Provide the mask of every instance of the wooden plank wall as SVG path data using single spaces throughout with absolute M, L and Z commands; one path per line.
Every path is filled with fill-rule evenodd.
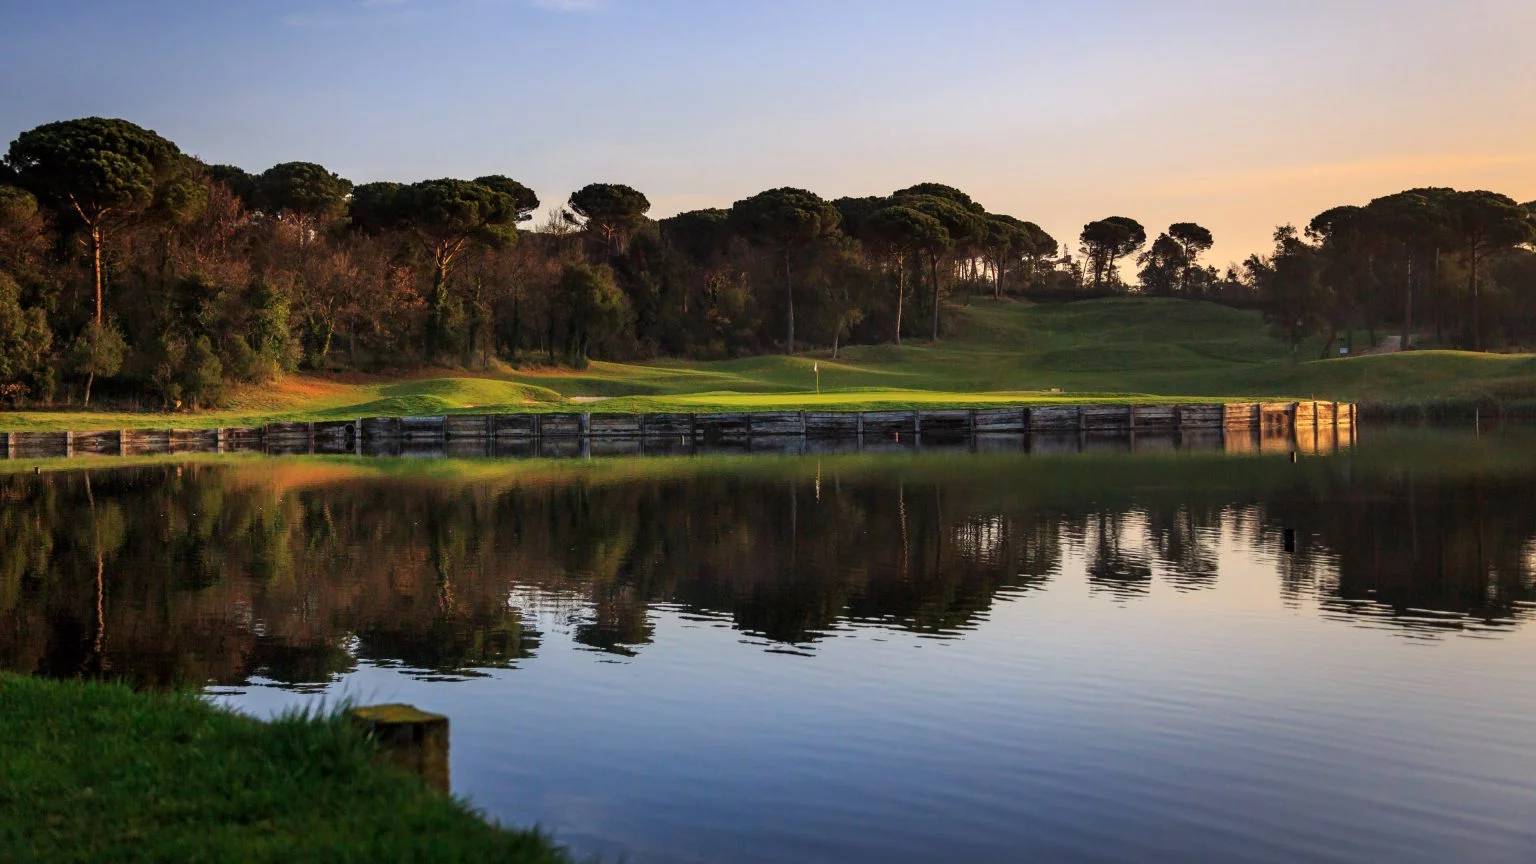
M 1228 448 L 1302 446 L 1309 452 L 1324 452 L 1355 441 L 1356 406 L 1329 402 L 1298 402 L 1165 405 L 1059 405 L 1005 408 L 834 412 L 513 414 L 370 418 L 271 424 L 258 428 L 0 433 L 0 458 L 46 458 L 79 455 L 135 455 L 196 452 L 361 453 L 366 440 L 376 453 L 451 446 L 454 452 L 495 451 L 498 442 L 538 444 L 537 451 L 561 449 L 554 442 L 578 442 L 567 449 L 582 453 L 588 442 L 640 442 L 647 453 L 696 444 L 764 443 L 771 439 L 902 443 L 916 435 L 938 445 L 945 439 L 1009 435 L 1082 437 L 1140 436 L 1152 447 L 1152 437 L 1232 435 Z M 603 445 L 598 451 L 628 452 L 632 448 Z

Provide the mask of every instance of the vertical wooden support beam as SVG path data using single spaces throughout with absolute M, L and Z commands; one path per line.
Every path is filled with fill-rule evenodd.
M 921 412 L 914 409 L 913 413 L 914 431 L 914 435 L 920 437 L 922 432 L 922 425 Z
M 799 415 L 800 434 L 802 438 L 808 437 L 807 420 L 806 411 L 800 411 L 798 417 Z
M 973 439 L 976 434 L 977 414 L 977 409 L 972 408 L 968 412 L 968 433 Z
M 74 448 L 73 437 L 74 433 L 67 430 L 64 434 L 64 454 L 66 458 L 74 457 Z
M 1030 435 L 1032 430 L 1032 418 L 1033 410 L 1029 408 L 1021 409 L 1021 431 L 1026 437 Z
M 578 415 L 578 435 L 581 440 L 586 441 L 590 440 L 591 430 L 591 417 L 590 413 L 583 412 Z
M 450 793 L 449 754 L 449 722 L 447 717 L 422 711 L 409 705 L 391 704 L 353 709 L 350 713 L 351 719 L 377 743 L 387 758 L 396 765 L 422 778 L 433 788 L 445 794 Z

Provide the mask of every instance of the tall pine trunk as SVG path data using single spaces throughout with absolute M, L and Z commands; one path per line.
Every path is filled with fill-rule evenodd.
M 446 301 L 446 264 L 440 260 L 435 264 L 432 290 L 430 294 L 426 345 L 427 353 L 426 359 L 429 363 L 436 360 L 443 341 L 444 316 Z
M 938 258 L 937 254 L 930 254 L 930 261 L 931 273 L 933 281 L 933 305 L 932 328 L 932 341 L 937 342 L 940 337 L 940 310 L 941 290 L 938 267 Z
M 1470 286 L 1472 302 L 1471 316 L 1472 338 L 1472 346 L 1474 351 L 1482 351 L 1481 335 L 1479 257 L 1476 242 L 1469 248 L 1470 272 Z
M 895 344 L 900 347 L 903 315 L 903 304 L 905 289 L 905 253 L 901 253 L 897 259 L 897 282 L 898 294 L 896 311 L 895 334 Z
M 104 314 L 104 302 L 102 253 L 103 239 L 100 221 L 90 224 L 90 234 L 93 262 L 94 294 L 94 320 L 97 325 L 102 325 Z
M 787 317 L 787 354 L 795 354 L 795 322 L 791 270 L 791 255 L 790 248 L 786 246 L 783 253 L 784 262 Z

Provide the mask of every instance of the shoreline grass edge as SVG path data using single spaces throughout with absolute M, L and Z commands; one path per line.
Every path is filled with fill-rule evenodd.
M 5 735 L 0 736 L 0 860 L 41 862 L 152 861 L 302 862 L 313 861 L 422 861 L 569 864 L 571 857 L 540 831 L 505 828 L 489 820 L 461 800 L 435 792 L 420 779 L 390 765 L 371 740 L 341 713 L 288 715 L 266 722 L 221 708 L 191 692 L 137 692 L 120 684 L 49 680 L 0 673 Z

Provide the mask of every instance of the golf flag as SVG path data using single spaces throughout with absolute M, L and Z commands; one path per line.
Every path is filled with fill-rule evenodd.
M 819 361 L 813 361 L 813 371 L 819 375 Z

